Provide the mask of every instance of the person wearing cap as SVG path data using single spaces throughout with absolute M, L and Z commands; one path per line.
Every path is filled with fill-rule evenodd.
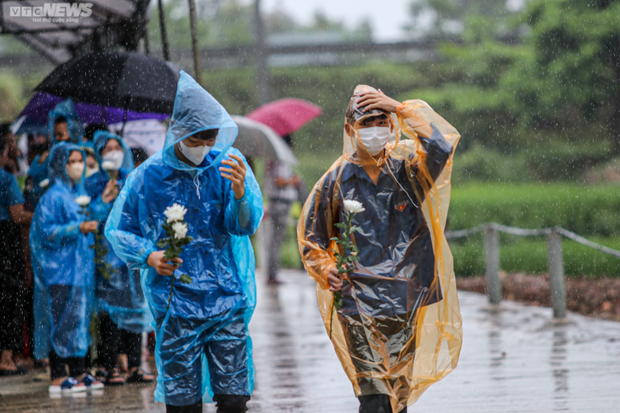
M 461 322 L 450 252 L 443 233 L 448 202 L 452 154 L 460 136 L 456 130 L 421 100 L 399 102 L 369 86 L 359 85 L 355 90 L 345 114 L 343 154 L 316 184 L 303 209 L 298 226 L 299 249 L 306 269 L 316 282 L 320 310 L 334 347 L 359 399 L 361 413 L 402 413 L 433 383 L 445 376 L 456 366 L 461 343 Z M 351 222 L 360 229 L 351 235 L 351 240 L 358 250 L 355 263 L 348 274 L 337 269 L 336 253 L 347 256 L 354 252 L 342 250 L 335 241 L 343 237 L 342 224 L 347 222 L 346 200 L 361 202 Z M 340 304 L 332 294 L 339 291 L 342 296 Z

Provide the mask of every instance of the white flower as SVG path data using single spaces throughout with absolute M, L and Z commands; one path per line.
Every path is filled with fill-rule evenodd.
M 75 201 L 77 204 L 83 207 L 87 205 L 91 202 L 91 197 L 90 197 L 86 195 L 83 195 L 76 198 Z
M 167 219 L 167 223 L 170 223 L 179 221 L 183 221 L 185 215 L 187 211 L 187 209 L 181 205 L 176 203 L 170 206 L 164 211 L 164 215 L 165 215 Z
M 188 227 L 186 223 L 177 222 L 172 225 L 172 228 L 175 234 L 174 237 L 177 239 L 182 239 L 186 237 L 188 231 Z
M 107 171 L 114 170 L 115 170 L 115 166 L 114 162 L 110 161 L 103 161 L 101 165 L 102 168 Z
M 350 214 L 356 214 L 365 211 L 365 209 L 362 204 L 361 202 L 354 200 L 344 200 L 344 207 L 346 212 Z
M 43 188 L 45 188 L 50 185 L 48 184 L 50 183 L 49 179 L 46 179 L 42 180 L 39 184 L 40 187 Z

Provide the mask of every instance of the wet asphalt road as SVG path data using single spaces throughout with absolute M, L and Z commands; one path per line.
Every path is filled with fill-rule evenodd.
M 464 325 L 464 343 L 458 368 L 444 380 L 431 387 L 409 411 L 442 413 L 557 412 L 620 412 L 620 323 L 598 320 L 570 314 L 568 323 L 552 323 L 550 309 L 524 306 L 506 301 L 499 309 L 489 308 L 483 295 L 461 292 L 460 296 Z M 286 284 L 275 287 L 265 287 L 263 278 L 259 279 L 258 305 L 250 328 L 254 343 L 256 371 L 256 391 L 249 405 L 251 412 L 352 413 L 357 411 L 358 403 L 328 339 L 317 309 L 313 282 L 301 271 L 286 271 L 281 275 Z M 80 394 L 52 399 L 47 392 L 47 383 L 34 381 L 29 377 L 0 378 L 0 412 L 165 412 L 164 405 L 153 403 L 153 385 L 128 385 L 118 388 L 107 388 L 94 394 Z M 206 405 L 203 412 L 215 412 L 214 405 Z

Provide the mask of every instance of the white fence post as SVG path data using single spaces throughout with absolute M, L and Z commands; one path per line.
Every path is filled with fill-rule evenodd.
M 549 273 L 550 283 L 550 292 L 554 318 L 565 318 L 567 311 L 566 294 L 564 274 L 563 256 L 562 247 L 562 239 L 560 234 L 555 228 L 547 233 Z
M 486 273 L 487 295 L 488 293 L 489 302 L 494 305 L 500 304 L 502 291 L 500 277 L 499 279 L 500 266 L 499 243 L 499 234 L 492 224 L 489 224 L 485 229 L 484 241 L 485 245 Z

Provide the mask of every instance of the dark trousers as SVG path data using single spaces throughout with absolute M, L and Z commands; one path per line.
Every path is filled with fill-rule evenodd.
M 291 206 L 291 202 L 274 201 L 270 201 L 269 208 L 269 214 L 268 216 L 271 222 L 271 232 L 269 235 L 269 245 L 267 249 L 267 271 L 269 279 L 275 280 L 280 266 L 281 248 L 286 236 L 289 213 Z
M 22 293 L 22 288 L 16 286 L 4 285 L 0 281 L 0 349 L 5 350 L 9 350 L 18 353 L 22 351 L 23 347 L 24 327 L 23 329 Z
M 98 359 L 99 365 L 109 370 L 114 369 L 118 367 L 118 355 L 124 353 L 128 355 L 128 368 L 140 367 L 141 361 L 142 334 L 130 332 L 120 328 L 116 325 L 107 312 L 98 312 L 99 322 L 99 332 L 100 342 L 98 346 Z
M 34 312 L 34 288 L 33 287 L 24 290 L 23 297 L 23 311 L 27 334 L 27 344 L 30 352 L 30 356 L 34 358 L 34 329 L 35 325 Z
M 389 396 L 382 394 L 378 394 L 374 395 L 359 396 L 360 406 L 359 413 L 393 413 L 390 402 Z M 407 407 L 406 407 L 397 413 L 407 413 Z
M 214 395 L 214 399 L 217 403 L 217 413 L 243 413 L 248 410 L 246 406 L 247 402 L 250 400 L 250 396 L 238 395 L 219 395 Z M 202 413 L 202 400 L 194 404 L 186 406 L 178 406 L 166 405 L 166 413 Z
M 62 358 L 51 348 L 49 355 L 49 362 L 51 375 L 51 379 L 53 380 L 67 375 L 66 367 L 68 364 L 69 370 L 69 376 L 76 377 L 85 373 L 85 365 L 86 361 L 85 357 Z
M 11 221 L 0 221 L 0 349 L 21 352 L 23 347 L 23 302 L 24 264 L 20 227 Z

